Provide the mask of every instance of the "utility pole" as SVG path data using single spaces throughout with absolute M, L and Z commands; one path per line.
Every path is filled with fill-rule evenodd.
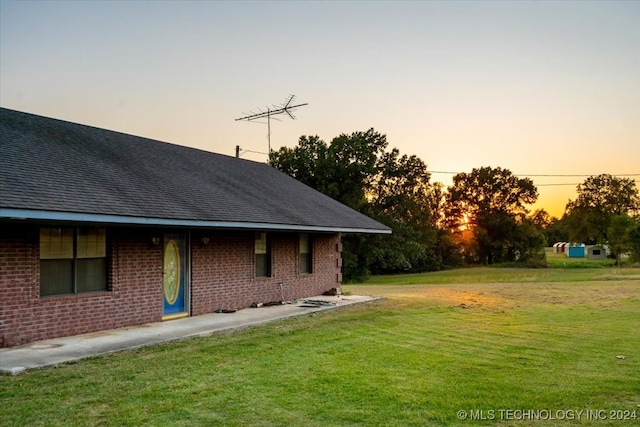
M 261 119 L 267 117 L 268 132 L 267 134 L 268 144 L 268 153 L 271 154 L 271 142 L 270 138 L 271 134 L 270 122 L 272 116 L 278 115 L 286 113 L 291 119 L 295 120 L 292 110 L 296 108 L 308 105 L 308 103 L 305 103 L 296 105 L 292 105 L 295 97 L 295 95 L 290 95 L 286 101 L 279 105 L 272 105 L 272 107 L 267 107 L 266 111 L 259 109 L 258 113 L 253 112 L 247 113 L 243 113 L 245 116 L 235 119 L 235 121 L 251 121 Z M 237 157 L 238 155 L 238 146 L 237 148 Z M 274 118 L 275 121 L 280 119 Z

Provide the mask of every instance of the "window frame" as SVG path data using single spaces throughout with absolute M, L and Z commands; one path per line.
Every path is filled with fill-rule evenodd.
M 61 226 L 57 227 L 39 227 L 39 266 L 40 270 L 39 279 L 39 297 L 48 297 L 83 294 L 87 293 L 104 292 L 109 290 L 108 275 L 108 235 L 105 227 L 90 227 Z M 53 238 L 56 229 L 61 238 L 56 242 Z M 43 238 L 48 235 L 47 240 Z
M 299 233 L 298 244 L 298 274 L 313 274 L 314 270 L 313 255 L 314 252 L 313 247 L 313 239 L 311 234 L 307 233 Z M 306 239 L 306 244 L 302 241 Z M 302 251 L 306 248 L 306 252 Z
M 254 236 L 254 278 L 268 278 L 272 277 L 271 243 L 271 238 L 267 232 L 256 232 Z M 264 250 L 260 246 L 264 244 Z

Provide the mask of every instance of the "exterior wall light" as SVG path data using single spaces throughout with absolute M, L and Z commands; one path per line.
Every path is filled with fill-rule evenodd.
M 200 242 L 203 246 L 209 245 L 210 239 L 209 237 L 201 237 Z

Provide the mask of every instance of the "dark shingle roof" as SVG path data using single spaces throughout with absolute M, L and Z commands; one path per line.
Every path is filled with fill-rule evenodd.
M 388 233 L 387 227 L 347 207 L 265 164 L 245 160 L 126 134 L 11 110 L 0 108 L 0 219 L 12 216 L 48 219 L 80 219 L 106 222 L 240 228 Z

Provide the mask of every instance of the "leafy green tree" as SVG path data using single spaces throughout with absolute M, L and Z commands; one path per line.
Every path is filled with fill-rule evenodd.
M 342 266 L 343 277 L 343 281 L 347 283 L 359 282 L 363 282 L 370 276 L 371 272 L 369 266 L 373 257 L 372 252 L 376 245 L 376 236 L 356 234 L 348 234 L 342 236 L 343 247 L 342 256 L 343 268 Z
M 438 182 L 432 184 L 429 196 L 429 204 L 436 233 L 436 238 L 434 250 L 435 254 L 435 259 L 434 270 L 437 269 L 457 267 L 464 265 L 464 252 L 458 244 L 455 237 L 458 233 L 446 227 L 445 207 L 447 194 L 443 184 Z
M 529 217 L 532 223 L 541 230 L 545 229 L 551 225 L 554 219 L 546 210 L 542 209 L 538 209 Z
M 566 229 L 564 220 L 552 216 L 543 209 L 538 209 L 531 215 L 528 218 L 532 223 L 543 235 L 545 240 L 544 245 L 546 246 L 550 246 L 557 242 L 564 242 L 569 240 L 569 234 Z
M 367 132 L 355 132 L 350 135 L 343 134 L 333 139 L 329 148 L 327 162 L 323 165 L 328 169 L 333 169 L 333 176 L 323 192 L 349 206 L 359 210 L 367 203 L 365 196 L 371 189 L 380 168 L 379 159 L 384 157 L 387 146 L 386 136 L 377 132 L 370 128 Z
M 433 213 L 433 209 L 438 207 L 440 193 L 432 191 L 430 176 L 425 163 L 416 156 L 401 155 L 396 148 L 386 152 L 387 144 L 386 136 L 371 129 L 366 132 L 356 132 L 349 135 L 343 134 L 333 139 L 328 145 L 317 137 L 301 137 L 298 146 L 291 148 L 284 147 L 271 153 L 270 161 L 273 166 L 308 185 L 345 204 L 376 219 L 392 228 L 393 234 L 388 236 L 343 235 L 343 273 L 345 281 L 361 281 L 371 272 L 382 273 L 436 269 L 443 264 L 435 249 L 437 235 L 436 223 L 439 215 Z
M 625 213 L 612 215 L 607 231 L 608 241 L 611 253 L 615 258 L 616 262 L 616 266 L 621 266 L 621 254 L 631 251 L 633 246 L 632 238 L 631 234 L 634 229 L 638 227 L 638 223 L 631 217 Z
M 277 151 L 270 152 L 270 164 L 277 169 L 314 188 L 322 192 L 332 178 L 333 171 L 332 170 L 325 174 L 319 172 L 326 166 L 331 166 L 327 160 L 329 146 L 317 136 L 301 136 L 296 147 L 292 148 L 282 147 Z
M 566 207 L 566 224 L 569 231 L 571 240 L 589 243 L 605 243 L 609 240 L 608 229 L 614 216 L 622 214 L 635 215 L 640 209 L 640 199 L 636 185 L 632 179 L 616 177 L 608 174 L 588 177 L 585 181 L 577 187 L 577 199 L 568 203 Z
M 530 218 L 525 218 L 516 228 L 513 243 L 513 253 L 517 259 L 524 261 L 528 261 L 530 266 L 546 266 L 546 256 L 544 251 L 547 241 L 544 234 L 544 230 L 540 228 L 540 225 Z
M 563 215 L 563 217 L 558 219 L 559 218 L 552 217 L 550 222 L 544 230 L 545 238 L 546 236 L 547 245 L 551 245 L 557 242 L 566 242 L 570 240 L 570 234 L 567 229 L 566 220 L 566 215 Z
M 466 252 L 461 247 L 456 233 L 449 229 L 438 227 L 437 231 L 436 244 L 434 250 L 437 255 L 436 261 L 440 264 L 438 264 L 438 269 L 446 268 L 450 268 L 463 266 L 465 262 L 464 256 Z
M 378 273 L 406 271 L 425 271 L 439 268 L 441 261 L 434 250 L 437 236 L 436 225 L 437 216 L 433 212 L 434 197 L 426 164 L 416 156 L 401 155 L 395 148 L 379 158 L 379 172 L 375 179 L 372 189 L 367 196 L 372 214 L 375 218 L 391 227 L 393 231 L 392 236 L 380 236 L 381 243 L 377 245 L 371 267 L 373 272 Z
M 640 263 L 640 220 L 636 220 L 636 226 L 632 228 L 629 234 L 630 248 L 631 258 L 632 262 Z
M 470 230 L 473 234 L 473 245 L 467 245 L 468 248 L 474 248 L 474 261 L 484 264 L 507 261 L 520 260 L 530 251 L 516 250 L 515 242 L 518 228 L 528 212 L 525 205 L 536 202 L 538 192 L 531 179 L 515 177 L 508 169 L 483 167 L 478 169 L 473 169 L 471 173 L 461 173 L 453 176 L 453 185 L 448 188 L 446 207 L 446 224 L 450 230 Z
M 385 136 L 370 128 L 367 132 L 355 132 L 350 135 L 343 134 L 333 139 L 329 146 L 317 136 L 301 136 L 298 145 L 293 148 L 284 147 L 270 153 L 270 164 L 279 170 L 356 210 L 362 210 L 366 204 L 365 194 L 370 190 L 373 181 L 378 172 L 378 159 L 383 155 L 388 144 Z
M 327 144 L 317 136 L 301 136 L 297 146 L 293 148 L 284 147 L 270 153 L 270 164 L 279 170 L 356 210 L 368 214 L 368 203 L 365 195 L 371 191 L 372 184 L 379 171 L 378 159 L 384 155 L 387 144 L 386 136 L 377 132 L 373 128 L 365 132 L 355 132 L 350 135 L 342 134 Z M 371 256 L 368 246 L 372 236 L 346 235 L 343 239 L 343 275 L 345 281 L 358 281 L 364 279 L 368 273 Z

